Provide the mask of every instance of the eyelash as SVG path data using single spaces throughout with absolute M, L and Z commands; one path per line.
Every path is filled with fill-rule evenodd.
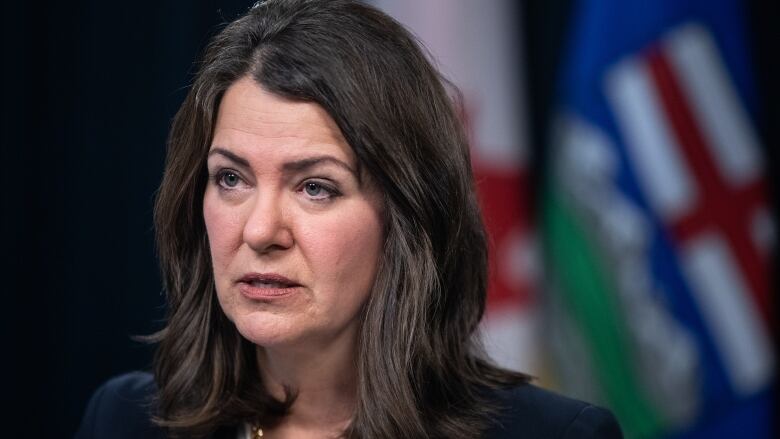
M 305 193 L 307 185 L 315 185 L 327 193 L 327 196 L 323 198 L 317 198 L 310 195 L 308 196 L 309 200 L 316 202 L 327 202 L 342 195 L 336 188 L 331 185 L 310 178 L 301 182 L 297 190 L 297 192 Z M 227 186 L 224 182 L 224 178 L 229 175 L 233 175 L 241 182 L 245 182 L 238 172 L 231 169 L 223 169 L 210 176 L 211 180 L 218 186 L 219 190 L 227 192 L 236 190 L 236 187 Z
M 224 183 L 224 178 L 229 175 L 234 175 L 240 182 L 244 182 L 244 180 L 237 171 L 230 169 L 222 169 L 215 173 L 210 176 L 213 181 L 218 187 L 221 191 L 231 191 L 236 190 L 236 187 L 230 187 Z
M 332 186 L 316 180 L 308 179 L 302 182 L 299 187 L 298 191 L 305 194 L 306 192 L 307 185 L 315 185 L 327 193 L 327 196 L 323 198 L 315 198 L 309 194 L 308 197 L 309 199 L 316 202 L 326 202 L 331 201 L 336 198 L 342 195 L 337 189 Z

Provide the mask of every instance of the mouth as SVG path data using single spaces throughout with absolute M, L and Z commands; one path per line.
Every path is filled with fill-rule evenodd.
M 264 274 L 258 273 L 249 273 L 240 278 L 237 283 L 240 291 L 245 297 L 255 300 L 266 300 L 290 295 L 295 292 L 297 288 L 302 286 L 300 284 L 281 275 L 273 273 Z

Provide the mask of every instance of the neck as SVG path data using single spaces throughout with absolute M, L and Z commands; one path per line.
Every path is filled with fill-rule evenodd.
M 318 430 L 343 431 L 351 419 L 354 411 L 356 396 L 355 340 L 353 336 L 351 340 L 331 342 L 328 346 L 284 347 L 257 347 L 257 358 L 264 381 L 270 393 L 277 398 L 284 399 L 284 386 L 292 388 L 297 395 L 290 412 L 281 422 L 279 428 L 286 430 L 313 431 Z

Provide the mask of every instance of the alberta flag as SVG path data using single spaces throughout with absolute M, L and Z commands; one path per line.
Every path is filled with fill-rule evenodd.
M 776 354 L 771 336 L 773 295 L 770 288 L 769 260 L 776 234 L 768 203 L 763 152 L 753 121 L 756 93 L 752 83 L 742 2 L 735 0 L 581 0 L 575 8 L 564 73 L 561 82 L 543 209 L 543 237 L 548 292 L 545 296 L 549 342 L 560 387 L 565 392 L 606 405 L 615 412 L 628 438 L 773 438 L 773 393 Z

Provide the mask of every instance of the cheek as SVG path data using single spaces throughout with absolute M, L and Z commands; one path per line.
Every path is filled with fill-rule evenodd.
M 229 264 L 230 260 L 230 256 L 240 244 L 242 229 L 240 216 L 232 209 L 228 209 L 216 199 L 216 195 L 211 190 L 207 190 L 204 197 L 203 208 L 203 216 L 209 243 L 212 258 L 212 262 L 216 274 Z
M 240 246 L 241 228 L 240 218 L 230 209 L 226 208 L 217 197 L 216 193 L 207 189 L 203 202 L 203 216 L 206 229 L 211 257 L 214 280 L 218 299 L 220 306 L 229 320 L 234 321 L 238 307 L 235 298 L 227 294 L 230 281 L 229 274 L 229 267 L 234 258 L 235 250 Z M 239 239 L 238 244 L 235 239 Z
M 308 244 L 310 260 L 319 280 L 326 282 L 329 288 L 342 298 L 345 293 L 366 297 L 373 283 L 383 240 L 383 230 L 381 217 L 376 208 L 362 205 L 360 209 L 346 209 L 326 222 L 320 224 L 318 229 L 310 230 L 305 239 Z

